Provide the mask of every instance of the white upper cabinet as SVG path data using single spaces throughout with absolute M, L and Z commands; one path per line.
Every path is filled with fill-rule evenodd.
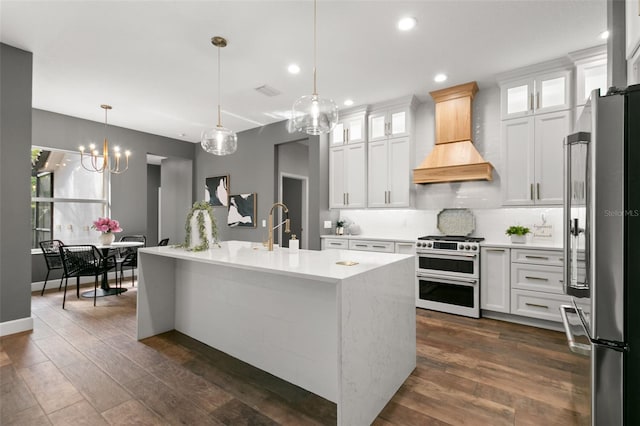
M 366 111 L 346 115 L 340 119 L 332 131 L 330 139 L 331 146 L 340 145 L 348 143 L 364 143 L 366 140 L 366 129 L 365 125 L 366 121 Z
M 343 146 L 330 148 L 329 171 L 329 182 L 330 208 L 366 208 L 366 144 L 347 144 Z
M 587 49 L 569 54 L 575 63 L 576 71 L 576 82 L 575 105 L 579 107 L 584 105 L 594 89 L 600 89 L 601 96 L 607 92 L 607 56 L 606 47 L 605 45 Z
M 368 146 L 368 207 L 408 207 L 410 203 L 410 145 L 409 138 L 406 137 L 370 142 Z
M 563 146 L 564 138 L 571 132 L 571 110 L 544 114 L 502 121 L 502 131 L 503 155 L 505 162 L 505 175 L 502 181 L 503 199 L 503 205 L 557 205 L 562 204 L 563 196 Z
M 409 105 L 388 109 L 372 111 L 369 117 L 369 142 L 385 139 L 391 137 L 401 137 L 410 135 L 410 129 L 411 107 Z
M 538 74 L 514 80 L 507 81 L 501 84 L 501 103 L 502 119 L 507 119 L 569 109 L 571 105 L 571 89 L 572 85 L 571 70 L 567 69 L 563 69 L 554 71 Z

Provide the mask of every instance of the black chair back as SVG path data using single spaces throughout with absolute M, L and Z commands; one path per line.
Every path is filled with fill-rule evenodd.
M 146 236 L 142 235 L 127 235 L 121 237 L 119 241 L 122 242 L 140 242 L 143 244 L 141 247 L 146 247 Z M 124 258 L 131 254 L 137 254 L 137 250 L 139 247 L 127 247 L 118 249 L 118 254 L 120 258 Z
M 164 238 L 159 241 L 158 246 L 168 246 L 169 240 L 169 238 Z
M 40 242 L 39 244 L 43 253 L 44 257 L 48 270 L 63 269 L 63 265 L 61 257 L 59 248 L 65 244 L 60 240 L 55 239 L 53 240 L 45 240 Z
M 66 245 L 59 248 L 60 256 L 62 260 L 65 273 L 68 277 L 72 277 L 94 275 L 102 271 L 102 254 L 94 245 Z

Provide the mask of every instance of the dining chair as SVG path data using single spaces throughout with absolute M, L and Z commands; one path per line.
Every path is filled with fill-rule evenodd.
M 79 299 L 80 277 L 85 276 L 94 276 L 94 300 L 93 305 L 96 306 L 96 297 L 99 277 L 116 267 L 116 259 L 114 255 L 103 256 L 102 252 L 93 245 L 64 245 L 59 247 L 60 255 L 63 265 L 66 278 L 64 289 L 63 302 L 63 310 L 65 306 L 68 278 L 76 277 L 77 295 Z
M 169 240 L 169 238 L 163 238 L 165 239 L 161 239 L 158 243 L 158 246 L 168 246 Z
M 59 291 L 62 287 L 62 283 L 65 278 L 64 268 L 60 254 L 59 247 L 65 244 L 60 240 L 55 239 L 53 240 L 45 240 L 40 242 L 39 244 L 43 253 L 47 268 L 47 272 L 41 294 L 42 296 L 45 290 L 49 275 L 52 270 L 62 270 L 63 272 L 60 282 Z
M 132 280 L 132 287 L 134 287 L 134 269 L 137 268 L 137 249 L 141 247 L 128 247 L 119 249 L 119 256 L 117 259 L 117 268 L 120 272 L 120 287 L 124 279 L 124 268 L 126 267 L 131 268 Z M 142 247 L 146 247 L 146 237 L 143 235 L 128 235 L 120 238 L 120 242 L 127 241 L 131 241 L 143 243 Z

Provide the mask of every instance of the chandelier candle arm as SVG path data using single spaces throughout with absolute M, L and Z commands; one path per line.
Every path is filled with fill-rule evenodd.
M 128 170 L 129 163 L 129 159 L 131 152 L 128 150 L 125 151 L 125 160 L 126 158 L 125 168 L 121 170 L 120 165 L 121 152 L 118 146 L 114 147 L 113 152 L 114 158 L 113 162 L 115 167 L 110 166 L 111 161 L 109 151 L 109 145 L 107 135 L 107 111 L 113 108 L 109 105 L 103 104 L 100 107 L 104 109 L 105 113 L 105 122 L 104 127 L 105 135 L 103 143 L 102 158 L 102 165 L 99 165 L 100 154 L 93 143 L 89 144 L 90 167 L 86 166 L 84 161 L 85 147 L 81 145 L 79 149 L 81 157 L 81 165 L 86 171 L 101 173 L 108 172 L 112 174 L 119 174 Z

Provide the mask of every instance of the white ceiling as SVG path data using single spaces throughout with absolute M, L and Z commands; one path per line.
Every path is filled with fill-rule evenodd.
M 109 124 L 198 143 L 201 131 L 216 124 L 217 86 L 217 51 L 209 41 L 214 34 L 226 37 L 230 44 L 222 50 L 222 123 L 236 132 L 281 120 L 265 114 L 289 110 L 295 99 L 312 91 L 312 2 L 308 0 L 286 1 L 24 1 L 0 0 L 1 42 L 33 52 L 33 107 L 101 122 L 105 119 L 100 104 L 110 103 Z M 495 74 L 566 55 L 566 53 L 604 43 L 597 37 L 606 27 L 606 0 L 556 0 L 394 1 L 318 0 L 318 90 L 321 96 L 333 98 L 339 105 L 348 97 L 360 106 L 412 94 L 425 101 L 429 91 L 474 80 L 483 88 L 495 83 Z M 398 18 L 408 15 L 416 17 L 419 23 L 413 31 L 401 33 L 395 28 Z M 266 84 L 282 92 L 279 96 L 266 97 L 253 89 Z M 300 75 L 288 74 L 287 66 L 294 61 L 302 67 Z M 433 76 L 444 71 L 450 78 L 444 83 L 434 83 Z

